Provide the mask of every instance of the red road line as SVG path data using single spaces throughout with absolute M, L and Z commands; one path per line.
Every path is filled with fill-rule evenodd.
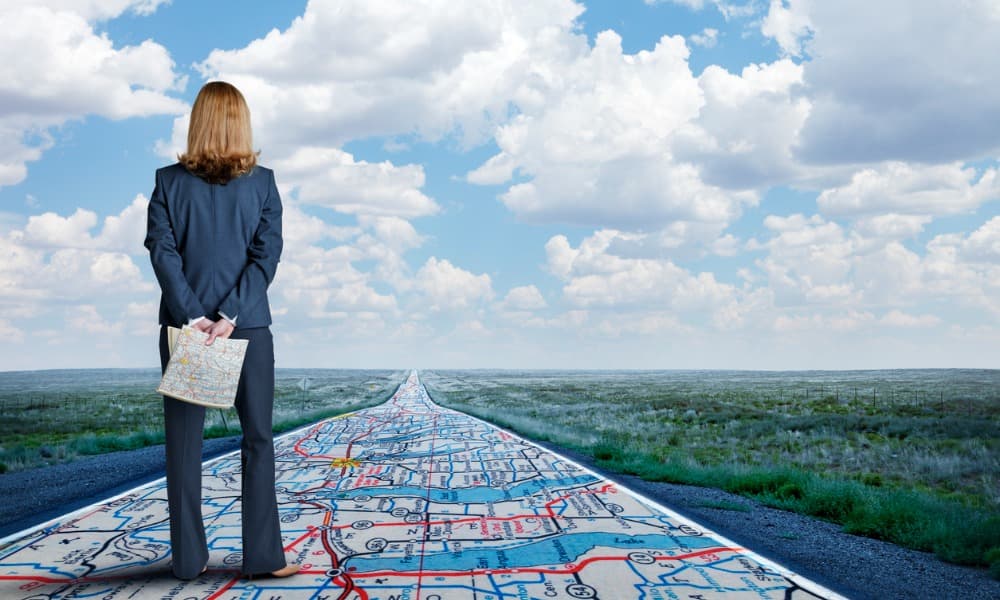
M 44 583 L 64 583 L 78 581 L 74 579 L 58 579 L 39 576 L 28 576 L 6 575 L 0 575 L 0 580 L 17 581 L 34 581 Z M 81 579 L 80 581 L 85 581 Z
M 421 578 L 425 576 L 444 577 L 463 577 L 471 575 L 509 574 L 516 573 L 565 574 L 573 574 L 579 572 L 592 563 L 603 561 L 626 561 L 631 560 L 626 556 L 589 557 L 577 563 L 567 563 L 572 565 L 562 569 L 549 569 L 532 567 L 514 568 L 480 569 L 457 571 L 425 571 L 421 569 L 414 571 L 380 571 L 360 573 L 354 573 L 354 577 L 365 579 L 372 577 L 416 577 Z M 709 554 L 728 552 L 740 552 L 746 549 L 739 547 L 714 547 L 680 555 L 653 557 L 659 561 L 683 560 Z M 308 574 L 318 574 L 324 571 L 299 571 Z
M 17 581 L 33 581 L 42 583 L 53 584 L 87 583 L 106 582 L 127 579 L 132 579 L 136 577 L 135 572 L 130 574 L 99 576 L 91 576 L 75 578 L 56 578 L 40 576 L 20 575 L 0 575 L 0 580 Z M 230 571 L 227 569 L 212 569 L 209 571 Z
M 236 582 L 240 580 L 240 577 L 235 577 L 214 593 L 206 598 L 206 600 L 214 600 L 218 598 L 225 592 L 235 585 Z
M 304 457 L 309 457 L 310 455 L 300 448 L 300 445 L 313 436 L 316 431 L 321 427 L 327 423 L 327 421 L 322 421 L 310 429 L 308 433 L 297 441 L 294 445 L 293 448 L 294 451 Z
M 302 535 L 289 544 L 282 549 L 287 552 L 303 540 L 311 536 L 315 533 L 315 528 L 309 527 L 307 532 Z

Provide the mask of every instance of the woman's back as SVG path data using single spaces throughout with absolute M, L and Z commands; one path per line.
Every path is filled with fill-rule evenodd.
M 282 248 L 281 233 L 281 205 L 272 170 L 257 165 L 250 172 L 223 183 L 210 183 L 191 173 L 180 162 L 157 170 L 155 187 L 150 202 L 150 224 L 146 242 L 154 264 L 159 260 L 169 260 L 171 251 L 180 256 L 185 280 L 201 305 L 204 315 L 211 317 L 221 311 L 228 315 L 237 316 L 242 327 L 270 326 L 271 318 L 266 293 L 256 293 L 251 289 L 240 289 L 241 276 L 250 264 L 256 265 L 258 273 L 247 273 L 253 279 L 260 279 L 264 290 L 273 279 Z M 160 306 L 160 323 L 177 326 L 198 315 L 190 315 L 192 308 L 175 306 L 165 293 Z

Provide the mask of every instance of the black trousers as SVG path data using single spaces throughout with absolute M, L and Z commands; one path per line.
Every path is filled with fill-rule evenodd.
M 273 338 L 269 327 L 234 329 L 231 338 L 249 340 L 235 403 L 243 433 L 241 443 L 243 572 L 250 574 L 264 573 L 280 569 L 286 564 L 281 537 L 275 487 L 275 469 L 272 421 L 274 390 L 274 361 Z M 201 461 L 205 408 L 168 397 L 163 397 L 166 444 L 166 473 L 173 574 L 182 579 L 196 578 L 208 560 L 208 550 L 202 514 L 202 468 Z M 169 357 L 166 328 L 162 326 L 159 344 L 162 370 L 166 368 Z

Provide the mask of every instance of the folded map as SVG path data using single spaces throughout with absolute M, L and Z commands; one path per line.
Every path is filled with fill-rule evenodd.
M 168 327 L 168 343 L 170 351 L 170 359 L 156 392 L 184 401 L 214 408 L 231 408 L 234 404 L 248 341 L 244 339 L 230 339 L 216 338 L 211 345 L 204 344 L 209 335 L 186 325 L 181 329 Z

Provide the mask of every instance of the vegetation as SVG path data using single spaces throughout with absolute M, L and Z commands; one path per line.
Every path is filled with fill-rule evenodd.
M 924 370 L 916 371 L 810 372 L 778 373 L 705 371 L 645 372 L 594 372 L 434 371 L 421 374 L 434 400 L 524 434 L 587 454 L 604 468 L 649 479 L 719 488 L 756 499 L 768 505 L 840 523 L 846 531 L 936 553 L 942 559 L 962 564 L 987 565 L 1000 576 L 1000 371 Z
M 0 473 L 16 471 L 72 460 L 81 456 L 139 448 L 163 443 L 162 397 L 154 392 L 160 371 L 151 369 L 102 369 L 61 371 L 0 373 Z M 277 369 L 273 431 L 282 432 L 328 417 L 381 403 L 388 398 L 405 378 L 406 372 L 376 371 Z M 225 437 L 240 434 L 240 425 L 235 409 L 225 410 L 211 409 L 206 412 L 205 438 Z

